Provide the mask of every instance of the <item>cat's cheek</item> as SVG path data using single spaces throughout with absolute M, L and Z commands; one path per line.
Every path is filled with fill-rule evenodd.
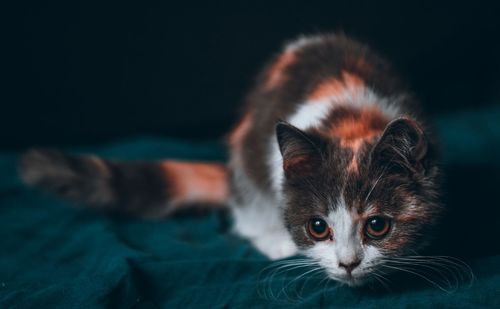
M 381 253 L 380 249 L 375 246 L 371 245 L 366 245 L 368 246 L 364 246 L 364 262 L 368 263 L 372 263 L 375 262 L 382 257 L 382 253 Z
M 363 275 L 370 275 L 371 269 L 372 267 L 376 267 L 380 261 L 380 259 L 384 257 L 379 248 L 376 247 L 371 245 L 367 245 L 369 246 L 364 246 L 364 257 L 362 262 L 359 268 L 359 271 L 363 272 Z M 353 272 L 354 275 L 357 272 Z
M 330 241 L 324 241 L 322 242 L 317 242 L 311 247 L 303 251 L 304 255 L 305 255 L 317 262 L 330 276 L 336 277 L 342 274 L 341 273 L 337 266 L 339 262 L 335 253 L 335 243 Z

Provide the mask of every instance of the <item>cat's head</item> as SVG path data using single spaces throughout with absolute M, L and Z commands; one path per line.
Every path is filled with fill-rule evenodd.
M 436 179 L 438 172 L 431 145 L 420 125 L 410 118 L 399 118 L 389 123 L 381 134 L 347 147 L 335 138 L 328 138 L 314 132 L 304 132 L 286 123 L 279 123 L 275 129 L 283 159 L 284 178 L 285 221 L 294 241 L 301 251 L 321 265 L 332 279 L 351 285 L 360 285 L 382 272 L 386 273 L 389 269 L 383 267 L 385 260 L 404 255 L 423 247 L 429 239 L 429 230 L 435 225 L 440 209 L 437 199 L 437 188 Z

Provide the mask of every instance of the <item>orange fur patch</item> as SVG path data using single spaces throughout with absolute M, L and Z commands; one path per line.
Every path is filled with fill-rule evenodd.
M 275 88 L 284 82 L 286 76 L 284 72 L 290 65 L 296 61 L 296 57 L 294 53 L 290 51 L 286 51 L 277 59 L 275 63 L 272 64 L 267 73 L 268 77 L 265 86 L 267 90 Z
M 389 121 L 377 107 L 367 107 L 359 110 L 359 115 L 358 113 L 347 116 L 333 127 L 329 130 L 331 135 L 338 138 L 347 145 L 359 139 L 364 139 L 372 137 L 382 132 Z
M 326 80 L 322 82 L 312 91 L 308 97 L 309 100 L 316 100 L 320 99 L 324 97 L 333 96 L 337 96 L 347 91 L 353 92 L 364 87 L 365 85 L 363 81 L 358 77 L 354 75 L 344 71 L 342 73 L 342 79 L 335 78 L 331 78 Z
M 329 130 L 329 135 L 340 139 L 340 147 L 349 148 L 353 153 L 353 159 L 347 169 L 351 172 L 358 172 L 357 154 L 364 142 L 382 133 L 389 120 L 387 118 L 377 107 L 365 107 L 346 116 L 338 122 Z
M 227 171 L 224 165 L 218 164 L 171 161 L 164 161 L 161 165 L 167 176 L 169 184 L 168 192 L 171 194 L 171 203 L 184 203 L 205 202 L 217 204 L 222 204 L 226 202 L 229 192 Z
M 244 137 L 250 129 L 252 124 L 252 117 L 251 113 L 246 113 L 229 135 L 229 140 L 228 138 L 229 144 L 233 147 L 238 147 L 241 143 Z
M 360 148 L 364 141 L 363 139 L 357 139 L 353 141 L 349 141 L 341 140 L 341 147 L 347 148 L 351 149 L 353 153 L 353 157 L 347 169 L 349 172 L 354 173 L 358 172 L 359 168 L 358 170 L 357 154 Z

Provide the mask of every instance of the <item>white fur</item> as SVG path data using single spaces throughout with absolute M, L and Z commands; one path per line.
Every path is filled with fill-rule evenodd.
M 275 196 L 270 196 L 262 193 L 250 180 L 243 170 L 234 162 L 239 158 L 234 158 L 231 163 L 233 166 L 233 175 L 239 194 L 241 194 L 242 205 L 234 198 L 230 198 L 231 209 L 234 220 L 234 224 L 233 228 L 235 233 L 250 240 L 257 249 L 272 259 L 278 259 L 288 257 L 297 253 L 297 248 L 290 235 L 283 223 L 281 204 Z
M 359 233 L 357 233 L 357 229 L 353 221 L 352 214 L 347 211 L 345 204 L 342 197 L 341 204 L 334 212 L 330 213 L 328 217 L 334 232 L 334 236 L 336 244 L 335 253 L 339 263 L 348 264 L 358 259 L 362 252 L 360 242 Z
M 286 51 L 295 51 L 300 49 L 308 45 L 316 43 L 319 43 L 324 40 L 322 36 L 308 36 L 302 35 L 304 36 L 301 36 L 297 39 L 287 44 L 285 48 Z

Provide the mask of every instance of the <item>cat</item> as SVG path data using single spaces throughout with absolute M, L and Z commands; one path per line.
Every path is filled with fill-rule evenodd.
M 443 209 L 439 201 L 439 168 L 435 141 L 422 116 L 417 101 L 386 60 L 364 45 L 344 35 L 324 34 L 301 37 L 287 44 L 257 77 L 254 87 L 246 97 L 240 120 L 227 137 L 231 160 L 226 164 L 167 160 L 156 162 L 128 162 L 107 160 L 93 156 L 71 155 L 52 150 L 32 150 L 23 155 L 19 163 L 20 174 L 26 183 L 100 209 L 153 218 L 164 217 L 191 204 L 219 207 L 228 206 L 234 220 L 234 232 L 251 242 L 258 250 L 273 260 L 302 253 L 323 268 L 330 278 L 352 286 L 358 286 L 368 282 L 387 259 L 411 254 L 427 246 Z

